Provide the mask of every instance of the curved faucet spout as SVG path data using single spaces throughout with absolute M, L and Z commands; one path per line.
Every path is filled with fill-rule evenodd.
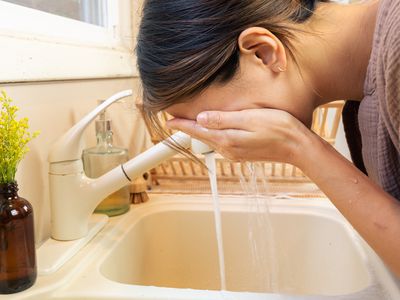
M 84 173 L 81 157 L 83 148 L 81 142 L 83 132 L 90 122 L 94 120 L 97 115 L 111 104 L 125 97 L 132 95 L 132 90 L 127 90 L 114 95 L 97 107 L 63 135 L 53 147 L 49 156 L 50 167 L 49 176 L 52 224 L 52 238 L 59 240 L 75 240 L 83 237 L 87 234 L 90 216 L 101 201 L 109 195 L 126 185 L 139 176 L 175 155 L 177 151 L 169 146 L 172 142 L 178 142 L 183 148 L 189 148 L 192 141 L 191 137 L 183 132 L 179 132 L 170 137 L 167 141 L 161 142 L 122 165 L 117 167 L 100 177 L 95 179 L 88 178 Z M 210 149 L 196 142 L 196 149 L 202 153 Z
M 49 154 L 48 160 L 50 163 L 54 163 L 77 160 L 81 159 L 83 148 L 82 140 L 83 132 L 87 127 L 99 114 L 113 103 L 126 97 L 132 96 L 132 90 L 126 90 L 115 94 L 110 97 L 100 105 L 88 114 L 72 127 L 62 136 L 58 139 L 52 147 Z

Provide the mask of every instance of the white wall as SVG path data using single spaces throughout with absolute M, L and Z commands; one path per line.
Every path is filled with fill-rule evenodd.
M 38 246 L 50 236 L 50 211 L 48 179 L 48 167 L 47 158 L 50 147 L 57 138 L 88 112 L 95 107 L 97 100 L 106 98 L 114 93 L 124 89 L 134 89 L 135 97 L 130 98 L 128 103 L 116 103 L 108 110 L 113 121 L 113 128 L 115 132 L 115 144 L 130 149 L 130 156 L 134 156 L 150 144 L 146 133 L 144 124 L 134 107 L 138 89 L 138 79 L 91 80 L 83 81 L 57 82 L 26 84 L 0 85 L 0 89 L 4 90 L 14 99 L 14 103 L 20 108 L 18 117 L 28 117 L 31 129 L 41 131 L 41 135 L 29 144 L 31 150 L 19 166 L 17 176 L 20 189 L 20 196 L 24 197 L 30 201 L 34 207 L 36 243 Z M 94 127 L 92 124 L 85 136 L 87 146 L 95 145 Z
M 349 160 L 351 161 L 351 157 L 347 142 L 345 136 L 343 125 L 343 124 L 341 121 L 337 135 L 335 144 L 335 148 L 345 157 Z

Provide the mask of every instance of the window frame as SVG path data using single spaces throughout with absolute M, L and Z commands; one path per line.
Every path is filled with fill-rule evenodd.
M 108 27 L 102 27 L 6 2 L 0 0 L 0 42 L 2 46 L 0 61 L 1 70 L 0 83 L 84 79 L 132 77 L 137 75 L 133 52 L 134 45 L 133 14 L 135 1 L 125 0 L 107 0 L 109 9 L 108 22 Z

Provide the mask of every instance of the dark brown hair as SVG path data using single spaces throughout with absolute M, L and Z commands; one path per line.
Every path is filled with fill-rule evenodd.
M 329 0 L 180 0 L 145 0 L 136 48 L 138 68 L 142 84 L 143 94 L 143 111 L 148 124 L 152 124 L 154 130 L 162 136 L 164 132 L 157 116 L 158 112 L 174 104 L 185 101 L 198 94 L 214 83 L 226 83 L 235 76 L 239 66 L 238 36 L 246 29 L 252 27 L 262 27 L 267 29 L 280 39 L 292 57 L 294 57 L 291 41 L 294 37 L 295 24 L 307 21 L 312 15 L 318 2 L 329 2 Z

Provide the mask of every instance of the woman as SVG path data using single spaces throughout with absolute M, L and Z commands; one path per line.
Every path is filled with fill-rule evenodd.
M 144 7 L 137 47 L 138 65 L 143 87 L 144 111 L 157 127 L 154 114 L 164 109 L 175 117 L 167 126 L 185 132 L 209 144 L 229 159 L 255 161 L 270 160 L 290 163 L 302 169 L 319 187 L 396 274 L 400 276 L 400 37 L 400 2 L 396 0 L 382 0 L 344 6 L 326 1 L 283 0 L 146 0 Z M 345 120 L 351 144 L 360 148 L 352 147 L 354 157 L 362 151 L 362 159 L 357 161 L 360 169 L 365 169 L 369 177 L 344 158 L 329 145 L 309 130 L 313 110 L 318 106 L 337 99 L 353 99 L 361 103 L 357 121 L 357 105 L 348 106 Z

